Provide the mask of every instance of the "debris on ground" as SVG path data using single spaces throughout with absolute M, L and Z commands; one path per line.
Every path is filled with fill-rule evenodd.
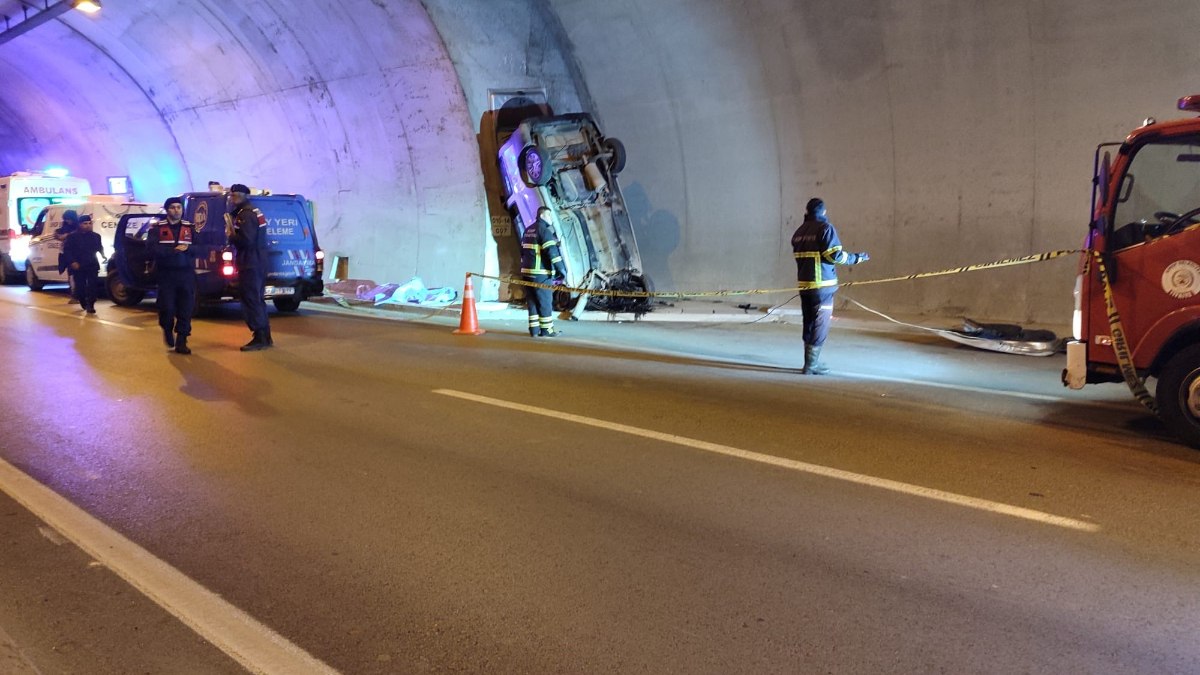
M 1014 324 L 983 323 L 964 317 L 962 329 L 943 330 L 937 331 L 942 336 L 955 342 L 981 349 L 1000 352 L 1034 356 L 1050 356 L 1065 350 L 1065 339 L 1057 337 L 1052 331 L 1035 329 L 1030 330 Z
M 459 294 L 457 290 L 449 287 L 435 288 L 427 288 L 419 277 L 414 277 L 406 283 L 379 283 L 373 280 L 353 279 L 331 282 L 325 286 L 325 294 L 333 297 L 334 301 L 341 306 L 371 304 L 376 306 L 390 304 L 430 307 L 445 307 L 457 301 Z

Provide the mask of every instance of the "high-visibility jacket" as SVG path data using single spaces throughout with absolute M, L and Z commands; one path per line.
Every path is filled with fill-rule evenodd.
M 521 273 L 527 276 L 565 276 L 566 272 L 560 253 L 556 234 L 549 224 L 540 219 L 526 229 L 522 236 Z
M 795 232 L 791 240 L 797 265 L 797 289 L 802 290 L 812 290 L 837 286 L 836 265 L 853 265 L 861 262 L 861 254 L 844 252 L 837 233 L 832 224 L 824 218 L 816 218 L 810 215 Z

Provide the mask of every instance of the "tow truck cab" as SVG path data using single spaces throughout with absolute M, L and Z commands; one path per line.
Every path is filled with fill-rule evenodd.
M 1108 272 L 1112 304 L 1120 323 L 1129 358 L 1139 378 L 1157 377 L 1155 397 L 1161 417 L 1171 430 L 1193 446 L 1200 447 L 1200 117 L 1161 123 L 1149 119 L 1122 142 L 1101 144 L 1096 150 L 1092 217 L 1075 287 L 1074 340 L 1067 343 L 1068 364 L 1063 373 L 1063 384 L 1077 390 L 1090 383 L 1122 381 L 1104 282 L 1099 269 L 1101 261 Z M 1200 112 L 1200 96 L 1188 96 L 1179 101 L 1180 110 Z
M 314 226 L 316 206 L 300 194 L 251 195 L 250 204 L 260 210 L 266 218 L 267 260 L 265 295 L 279 311 L 295 311 L 303 300 L 323 294 L 323 253 L 319 247 Z M 196 265 L 198 302 L 216 303 L 240 297 L 235 263 L 235 249 L 226 236 L 225 217 L 232 206 L 227 192 L 196 192 L 183 194 L 184 219 L 192 222 L 195 230 L 193 242 L 197 255 Z M 125 216 L 119 221 L 114 239 L 114 251 L 107 273 L 107 286 L 110 298 L 119 305 L 129 306 L 138 304 L 148 292 L 156 289 L 156 274 L 149 245 L 149 232 L 161 215 Z

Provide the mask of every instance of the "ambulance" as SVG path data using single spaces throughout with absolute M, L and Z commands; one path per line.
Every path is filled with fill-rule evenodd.
M 31 233 L 38 215 L 48 206 L 67 203 L 81 203 L 92 191 L 87 179 L 36 172 L 24 171 L 0 177 L 0 284 L 23 280 Z

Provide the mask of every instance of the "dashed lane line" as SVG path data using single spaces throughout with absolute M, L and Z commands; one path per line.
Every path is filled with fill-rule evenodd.
M 0 460 L 0 489 L 62 535 L 122 578 L 208 641 L 253 673 L 304 673 L 336 675 L 336 671 L 247 614 L 124 537 L 5 461 Z
M 1098 524 L 1055 515 L 1022 507 L 981 499 L 944 491 L 754 452 L 719 444 L 558 411 L 447 389 L 435 389 L 433 393 L 491 406 L 508 409 L 687 447 L 713 453 L 775 466 L 833 479 L 894 492 L 1068 529 L 1093 533 L 1102 529 Z
M 93 315 L 81 314 L 73 311 L 69 312 L 31 305 L 24 305 L 32 310 L 78 320 L 89 323 L 97 323 L 122 329 L 138 331 L 143 330 L 143 327 L 137 326 L 132 326 L 120 323 L 97 318 Z

